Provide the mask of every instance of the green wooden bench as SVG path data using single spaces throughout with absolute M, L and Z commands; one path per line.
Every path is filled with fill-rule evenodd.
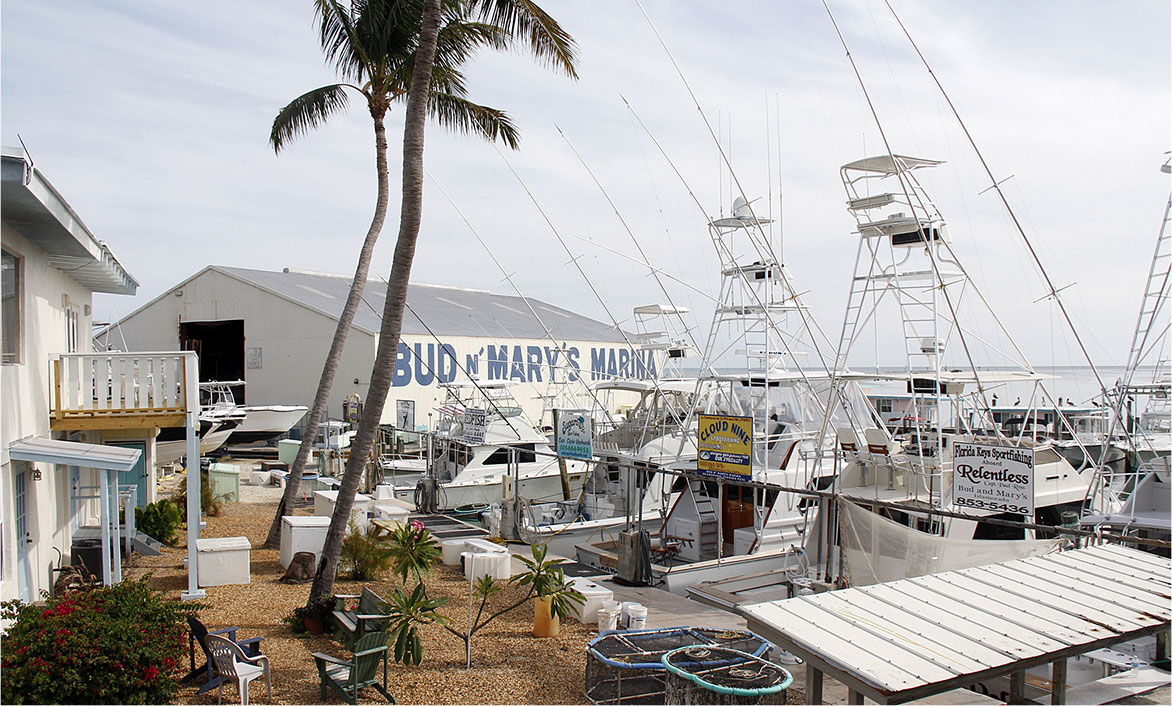
M 350 649 L 359 638 L 371 633 L 380 631 L 385 628 L 389 618 L 387 602 L 368 588 L 364 588 L 361 595 L 337 595 L 335 609 L 332 615 L 335 628 L 334 637 Z M 355 610 L 346 610 L 346 599 L 359 599 Z

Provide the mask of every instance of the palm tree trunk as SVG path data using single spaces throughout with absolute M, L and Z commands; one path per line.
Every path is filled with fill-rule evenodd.
M 337 325 L 331 346 L 327 355 L 312 408 L 305 419 L 303 437 L 295 460 L 289 473 L 284 492 L 278 506 L 265 543 L 267 548 L 278 548 L 283 516 L 291 510 L 293 501 L 297 495 L 302 476 L 313 445 L 317 426 L 326 414 L 328 401 L 339 365 L 345 342 L 363 294 L 374 249 L 384 224 L 389 200 L 387 144 L 383 117 L 386 113 L 379 114 L 372 108 L 376 146 L 376 167 L 378 182 L 378 193 L 375 212 L 361 249 L 350 291 Z
M 387 289 L 378 345 L 371 375 L 367 401 L 361 415 L 357 432 L 351 443 L 351 449 L 319 564 L 308 600 L 331 594 L 344 537 L 358 484 L 372 448 L 390 387 L 394 361 L 397 354 L 411 271 L 422 215 L 424 133 L 430 82 L 440 24 L 440 0 L 425 0 L 422 13 L 422 28 L 406 107 L 403 149 L 402 196 L 400 228 Z

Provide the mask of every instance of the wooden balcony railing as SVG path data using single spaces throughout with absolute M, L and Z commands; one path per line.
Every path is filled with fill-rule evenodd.
M 198 412 L 198 361 L 195 352 L 63 354 L 53 364 L 51 427 L 55 430 L 102 429 L 183 426 L 188 411 Z

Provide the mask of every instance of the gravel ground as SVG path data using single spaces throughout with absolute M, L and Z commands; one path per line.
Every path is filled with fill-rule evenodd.
M 421 635 L 424 651 L 422 665 L 411 667 L 391 664 L 388 689 L 400 704 L 549 704 L 584 703 L 585 645 L 596 634 L 594 625 L 583 625 L 572 619 L 563 622 L 559 638 L 532 638 L 533 610 L 527 604 L 491 622 L 473 640 L 473 669 L 465 669 L 464 643 L 436 624 L 423 628 Z M 211 629 L 239 626 L 238 639 L 263 635 L 262 651 L 270 658 L 274 704 L 307 704 L 320 702 L 319 682 L 312 652 L 321 652 L 342 658 L 349 656 L 342 646 L 326 636 L 296 636 L 280 620 L 305 602 L 309 584 L 293 586 L 277 582 L 284 573 L 276 550 L 261 549 L 281 491 L 273 487 L 242 486 L 240 503 L 225 504 L 221 516 L 208 518 L 203 537 L 247 536 L 251 543 L 251 585 L 209 587 L 200 619 Z M 165 548 L 162 557 L 133 556 L 126 575 L 136 577 L 149 573 L 153 584 L 175 598 L 187 587 L 183 548 Z M 450 603 L 441 611 L 456 626 L 467 626 L 468 585 L 457 570 L 438 565 L 427 583 L 430 595 L 449 597 Z M 384 597 L 401 585 L 396 581 L 357 582 L 340 580 L 334 585 L 337 593 L 358 594 L 365 585 Z M 199 696 L 195 693 L 202 679 L 182 687 L 177 702 L 185 704 L 215 704 L 215 690 Z M 522 595 L 513 586 L 494 598 L 492 605 L 506 606 Z M 252 702 L 268 703 L 262 679 L 249 686 Z M 374 689 L 363 690 L 359 703 L 385 703 Z M 238 698 L 231 684 L 225 697 L 230 702 Z M 164 486 L 176 485 L 184 476 L 165 479 Z M 341 703 L 331 691 L 326 702 Z M 305 507 L 296 514 L 310 514 Z

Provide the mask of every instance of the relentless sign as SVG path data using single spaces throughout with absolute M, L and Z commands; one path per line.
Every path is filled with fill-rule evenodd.
M 1034 480 L 1034 450 L 1010 446 L 997 446 L 960 442 L 954 442 L 953 447 L 953 460 L 954 470 L 953 483 L 954 501 L 957 506 L 1024 515 L 1028 519 L 1033 517 L 1035 509 Z
M 415 400 L 396 400 L 396 427 L 400 430 L 415 431 Z
M 486 410 L 470 408 L 464 410 L 463 421 L 464 441 L 473 444 L 484 442 L 487 423 L 486 416 Z
M 751 456 L 752 450 L 752 419 L 747 417 L 699 415 L 698 474 L 738 481 L 752 480 Z
M 588 460 L 592 458 L 592 436 L 591 419 L 584 410 L 555 410 L 555 441 L 556 451 L 559 456 L 571 458 Z

